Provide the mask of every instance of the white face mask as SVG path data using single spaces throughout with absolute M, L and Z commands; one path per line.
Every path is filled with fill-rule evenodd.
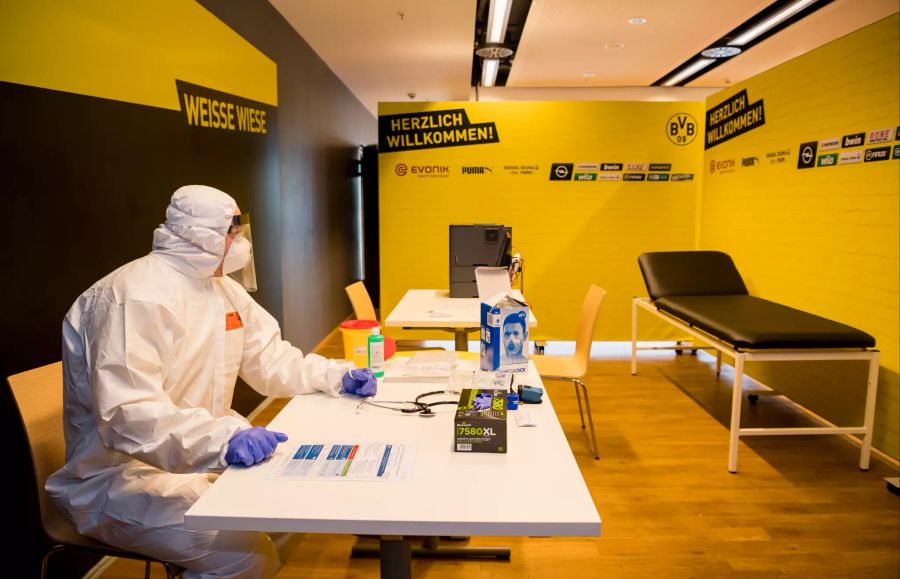
M 223 274 L 229 274 L 245 267 L 249 262 L 251 255 L 251 245 L 249 241 L 243 237 L 239 237 L 233 241 L 224 259 L 223 268 Z

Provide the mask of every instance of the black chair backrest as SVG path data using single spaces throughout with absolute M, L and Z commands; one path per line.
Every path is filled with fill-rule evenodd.
M 673 252 L 651 252 L 640 255 L 638 261 L 649 295 L 654 300 L 669 296 L 718 295 L 745 295 L 749 293 L 731 257 L 723 252 L 713 251 L 675 251 Z

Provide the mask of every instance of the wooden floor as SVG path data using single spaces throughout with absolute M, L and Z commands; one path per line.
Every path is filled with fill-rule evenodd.
M 452 578 L 709 577 L 900 578 L 900 497 L 887 492 L 884 477 L 898 475 L 897 469 L 874 456 L 870 472 L 858 471 L 859 448 L 837 436 L 744 438 L 740 445 L 738 475 L 726 471 L 731 370 L 727 365 L 717 381 L 710 356 L 676 356 L 667 352 L 642 357 L 638 376 L 631 376 L 627 359 L 593 359 L 587 378 L 601 458 L 596 462 L 589 453 L 587 437 L 581 427 L 572 383 L 546 383 L 560 420 L 604 524 L 602 538 L 471 538 L 471 545 L 512 547 L 510 562 L 414 561 L 413 572 L 416 578 Z M 348 558 L 354 538 L 335 535 L 304 535 L 278 578 L 378 577 L 378 561 Z M 744 426 L 774 423 L 797 426 L 809 420 L 779 397 L 762 397 L 756 405 L 745 404 Z M 104 572 L 105 579 L 142 578 L 143 567 L 119 561 Z M 265 425 L 284 404 L 275 403 L 255 420 Z M 337 337 L 325 344 L 323 354 L 340 356 Z M 531 489 L 529 494 L 536 496 L 553 489 Z

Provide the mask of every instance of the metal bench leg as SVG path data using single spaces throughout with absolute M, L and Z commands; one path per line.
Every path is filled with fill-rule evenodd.
M 717 350 L 716 372 L 717 377 L 721 374 L 722 360 L 722 352 L 719 350 Z
M 871 446 L 873 434 L 873 427 L 879 368 L 879 352 L 874 351 L 869 363 L 869 367 L 864 422 L 864 426 L 866 430 L 862 444 L 859 468 L 862 470 L 868 470 L 869 466 Z
M 636 364 L 637 348 L 637 324 L 638 308 L 637 303 L 634 298 L 632 301 L 632 334 L 631 357 L 631 374 L 636 376 L 637 370 Z
M 732 473 L 737 473 L 737 458 L 740 426 L 742 393 L 744 359 L 744 354 L 740 353 L 736 353 L 734 359 L 734 374 L 732 398 L 732 405 L 730 429 L 730 440 L 728 466 L 728 470 Z

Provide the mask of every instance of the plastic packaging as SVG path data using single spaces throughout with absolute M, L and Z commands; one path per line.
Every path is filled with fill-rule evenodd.
M 372 371 L 376 378 L 380 378 L 384 376 L 384 336 L 380 335 L 380 327 L 372 327 L 371 334 L 368 338 L 368 366 Z

